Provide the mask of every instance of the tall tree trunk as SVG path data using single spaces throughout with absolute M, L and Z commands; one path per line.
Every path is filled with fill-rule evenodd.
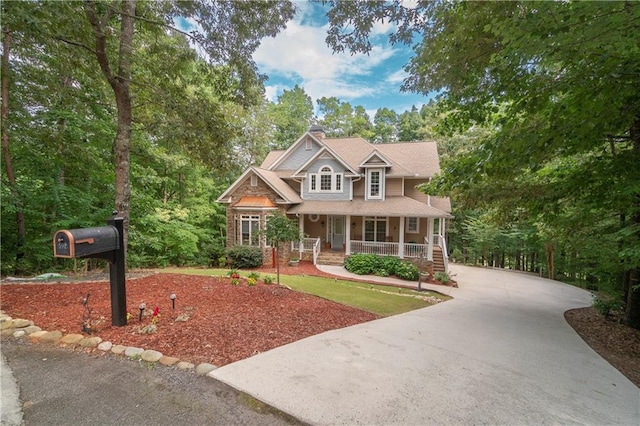
M 16 260 L 21 259 L 24 255 L 24 243 L 26 239 L 26 228 L 23 208 L 16 182 L 15 172 L 9 147 L 8 119 L 9 107 L 10 52 L 12 41 L 11 30 L 6 25 L 3 29 L 3 50 L 0 68 L 1 76 L 1 84 L 2 102 L 0 116 L 1 116 L 2 150 L 7 178 L 16 213 L 17 238 L 16 251 Z M 16 273 L 20 273 L 18 262 L 16 262 Z
M 110 85 L 114 93 L 117 107 L 117 128 L 114 142 L 115 180 L 116 185 L 115 208 L 120 216 L 124 218 L 124 245 L 126 250 L 128 238 L 131 189 L 130 182 L 130 146 L 132 127 L 132 104 L 129 85 L 131 62 L 133 47 L 134 26 L 136 11 L 136 0 L 121 0 L 121 13 L 117 72 L 114 72 L 107 50 L 107 32 L 110 20 L 115 12 L 115 1 L 107 10 L 103 16 L 99 18 L 93 1 L 87 1 L 85 8 L 89 22 L 91 23 L 96 41 L 96 47 L 95 54 L 104 76 Z

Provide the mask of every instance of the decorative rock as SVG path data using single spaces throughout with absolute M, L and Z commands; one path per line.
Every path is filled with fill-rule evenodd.
M 43 335 L 47 333 L 47 331 L 39 330 L 41 331 L 38 331 L 31 333 L 29 337 L 31 338 L 38 339 Z
M 202 363 L 197 366 L 195 372 L 199 375 L 206 375 L 210 372 L 218 368 L 217 367 L 217 366 L 207 363 Z
M 40 327 L 33 325 L 25 328 L 24 331 L 29 335 L 30 335 L 36 332 L 42 331 L 42 329 Z
M 13 328 L 13 320 L 10 320 L 6 321 L 0 322 L 0 330 L 3 330 Z
M 82 339 L 79 343 L 81 347 L 87 348 L 96 347 L 102 340 L 101 338 L 96 336 L 97 337 L 91 337 Z
M 176 367 L 181 370 L 193 369 L 195 366 L 194 364 L 187 362 L 181 361 L 176 364 Z
M 111 342 L 107 341 L 105 342 L 101 342 L 98 346 L 97 348 L 102 351 L 106 351 L 104 352 L 111 350 L 113 345 Z
M 126 347 L 122 345 L 116 345 L 111 348 L 111 352 L 115 354 L 123 354 L 127 348 L 128 347 Z
M 171 366 L 175 364 L 179 361 L 179 359 L 174 357 L 166 356 L 163 355 L 159 360 L 158 362 L 163 365 L 167 366 Z
M 8 329 L 4 329 L 0 331 L 0 336 L 4 338 L 5 337 L 12 337 L 14 332 L 14 330 L 10 328 Z
M 55 330 L 57 331 L 46 332 L 43 334 L 38 338 L 40 342 L 47 343 L 54 343 L 61 339 L 62 337 L 62 333 L 63 332 Z
M 11 321 L 12 319 L 13 318 L 3 313 L 1 314 L 0 315 L 0 322 L 2 322 Z
M 69 334 L 61 338 L 61 343 L 72 345 L 75 345 L 79 343 L 83 338 L 84 340 L 84 336 L 80 334 Z
M 158 362 L 162 357 L 164 355 L 160 352 L 153 350 L 145 350 L 141 355 L 142 360 L 148 362 Z
M 125 356 L 132 357 L 140 356 L 144 351 L 144 349 L 135 347 L 127 347 L 124 352 Z
M 34 325 L 33 321 L 24 319 L 14 319 L 13 322 L 12 327 L 15 328 L 23 328 Z
M 26 332 L 23 330 L 18 330 L 14 332 L 13 333 L 13 337 L 17 337 L 16 338 L 22 337 L 26 335 Z

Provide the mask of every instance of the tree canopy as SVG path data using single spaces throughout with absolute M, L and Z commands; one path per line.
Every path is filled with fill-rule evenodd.
M 547 269 L 556 273 L 552 260 L 559 254 L 583 260 L 581 274 L 604 285 L 615 282 L 625 305 L 627 322 L 640 329 L 640 161 L 640 3 L 633 2 L 421 2 L 409 8 L 403 2 L 357 3 L 334 1 L 329 16 L 331 25 L 327 40 L 336 51 L 367 52 L 372 48 L 368 38 L 375 21 L 392 22 L 397 30 L 390 37 L 391 43 L 414 43 L 414 55 L 406 69 L 409 75 L 402 88 L 423 94 L 439 92 L 440 130 L 466 134 L 483 126 L 490 131 L 455 155 L 455 160 L 444 163 L 443 173 L 428 189 L 451 193 L 459 205 L 497 209 L 492 216 L 495 222 L 505 224 L 516 216 L 533 226 L 547 253 Z

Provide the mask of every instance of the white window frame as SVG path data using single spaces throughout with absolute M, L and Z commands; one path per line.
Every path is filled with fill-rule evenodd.
M 386 242 L 386 239 L 388 231 L 389 224 L 388 217 L 370 216 L 365 216 L 363 223 L 363 240 L 365 241 L 382 242 Z M 368 222 L 373 222 L 374 226 L 373 233 L 374 240 L 367 240 L 367 230 L 366 232 Z M 377 237 L 379 233 L 378 226 L 384 222 L 384 237 L 382 241 L 378 241 Z
M 418 234 L 420 231 L 420 218 L 416 217 L 407 217 L 405 222 L 406 224 L 406 231 L 407 233 Z M 412 220 L 415 220 L 415 227 L 412 226 Z
M 307 138 L 305 141 L 305 150 L 310 151 L 308 150 L 312 150 L 313 145 L 313 141 L 312 143 L 311 139 Z
M 330 166 L 322 166 L 317 173 L 311 173 L 309 176 L 309 192 L 316 193 L 342 193 L 344 189 L 343 173 L 335 173 Z
M 258 183 L 257 175 L 253 174 L 252 173 L 250 181 L 250 185 L 253 187 L 256 187 Z
M 385 174 L 383 168 L 372 168 L 367 170 L 367 199 L 380 200 L 384 199 L 384 190 Z M 373 196 L 372 192 L 373 189 L 372 184 L 372 177 L 374 173 L 378 173 L 379 178 L 378 187 L 378 194 Z
M 253 214 L 243 214 L 239 215 L 238 222 L 238 238 L 236 243 L 240 245 L 253 246 L 257 247 L 261 246 L 260 236 L 261 224 L 261 216 Z M 246 243 L 243 237 L 243 225 L 246 221 L 248 224 L 248 240 Z M 254 237 L 253 232 L 254 232 L 252 224 L 257 222 L 257 227 L 256 234 Z

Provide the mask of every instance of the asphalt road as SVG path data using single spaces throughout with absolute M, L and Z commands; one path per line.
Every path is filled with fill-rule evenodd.
M 300 423 L 213 379 L 197 375 L 191 371 L 180 371 L 158 365 L 150 368 L 139 362 L 112 356 L 94 356 L 41 344 L 31 345 L 25 341 L 3 340 L 1 350 L 19 387 L 24 425 L 155 425 L 279 425 Z M 2 405 L 5 409 L 10 390 L 6 385 L 7 370 L 3 367 Z M 3 424 L 12 425 L 14 420 L 6 419 L 3 412 Z

